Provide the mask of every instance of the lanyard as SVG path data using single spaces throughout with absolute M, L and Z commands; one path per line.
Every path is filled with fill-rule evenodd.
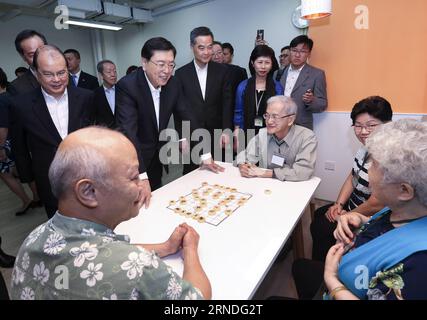
M 258 101 L 258 96 L 257 91 L 255 88 L 255 93 L 256 109 L 256 113 L 258 114 L 259 107 L 262 100 L 263 96 L 265 92 L 266 91 L 262 91 L 262 93 L 260 98 Z

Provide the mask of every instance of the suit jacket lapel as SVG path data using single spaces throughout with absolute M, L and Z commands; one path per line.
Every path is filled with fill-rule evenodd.
M 215 84 L 216 78 L 216 71 L 212 63 L 210 62 L 209 61 L 208 65 L 206 85 L 205 94 L 205 101 L 208 101 L 209 96 L 210 98 L 211 90 L 217 85 Z
M 146 110 L 144 110 L 144 113 L 147 113 L 147 116 L 150 120 L 154 126 L 158 131 L 157 121 L 153 99 L 149 85 L 146 77 L 144 71 L 140 70 L 142 71 L 138 74 L 138 83 L 141 84 L 140 87 L 142 95 L 141 100 L 142 98 L 142 102 L 141 105 L 146 106 Z M 159 106 L 159 114 L 161 109 Z M 159 115 L 159 119 L 160 121 L 160 117 Z
M 298 88 L 309 76 L 309 69 L 307 64 L 306 64 L 301 71 L 299 76 L 292 91 L 293 94 Z
M 201 101 L 205 101 L 203 98 L 203 97 L 199 80 L 197 74 L 196 69 L 194 63 L 195 63 L 193 59 L 193 63 L 192 61 L 190 67 L 189 79 L 188 79 L 191 84 L 196 84 L 196 87 L 193 89 L 196 90 L 198 96 Z M 206 97 L 206 91 L 205 93 L 205 99 Z M 206 87 L 208 87 L 207 85 L 206 83 Z
M 68 134 L 80 128 L 80 124 L 81 118 L 82 113 L 80 112 L 81 106 L 82 108 L 80 99 L 75 90 L 75 88 L 69 88 L 68 91 Z
M 33 104 L 32 108 L 36 117 L 38 117 L 40 121 L 45 128 L 55 140 L 59 144 L 62 140 L 62 139 L 52 119 L 48 110 L 47 105 L 40 89 L 37 91 L 37 95 L 34 96 L 32 100 Z

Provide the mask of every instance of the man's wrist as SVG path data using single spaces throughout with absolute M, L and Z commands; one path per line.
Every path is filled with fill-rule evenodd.
M 212 158 L 212 156 L 210 152 L 208 153 L 200 155 L 202 156 L 200 157 L 202 162 L 203 162 Z

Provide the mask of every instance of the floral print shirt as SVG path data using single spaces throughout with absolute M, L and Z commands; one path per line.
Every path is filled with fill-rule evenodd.
M 154 253 L 129 243 L 129 237 L 115 234 L 112 230 L 102 225 L 92 222 L 64 216 L 57 212 L 53 218 L 35 229 L 25 240 L 19 251 L 12 274 L 11 295 L 12 299 L 32 300 L 39 299 L 100 299 L 104 300 L 123 299 L 137 300 L 142 299 L 203 299 L 201 292 L 179 276 Z

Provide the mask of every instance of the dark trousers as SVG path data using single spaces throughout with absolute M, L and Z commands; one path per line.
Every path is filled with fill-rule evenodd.
M 323 281 L 324 266 L 323 262 L 305 259 L 299 259 L 293 262 L 292 269 L 292 273 L 296 287 L 299 299 L 310 300 L 314 298 L 320 298 L 321 294 L 319 290 L 323 287 L 324 279 Z
M 0 300 L 10 300 L 9 297 L 6 285 L 3 277 L 0 271 Z
M 315 211 L 313 220 L 310 226 L 311 233 L 313 242 L 312 253 L 312 259 L 315 260 L 324 262 L 327 254 L 330 248 L 336 243 L 336 239 L 334 238 L 333 233 L 337 225 L 336 221 L 331 222 L 327 219 L 325 215 L 327 211 L 333 204 L 330 204 L 319 208 Z
M 158 155 L 155 155 L 152 160 L 148 168 L 147 169 L 147 174 L 149 179 L 151 190 L 153 191 L 161 187 L 162 186 L 161 177 L 162 179 L 163 170 L 163 166 L 160 161 L 158 157 Z

